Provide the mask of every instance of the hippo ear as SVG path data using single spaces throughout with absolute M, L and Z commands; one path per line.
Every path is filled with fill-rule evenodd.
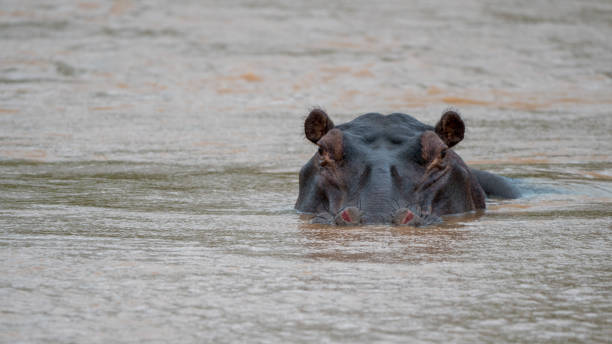
M 463 121 L 457 111 L 447 110 L 442 116 L 434 128 L 436 133 L 448 147 L 452 147 L 458 143 L 464 138 L 465 126 Z
M 311 142 L 316 143 L 329 131 L 334 128 L 334 124 L 327 114 L 322 110 L 317 108 L 317 109 L 312 110 L 306 119 L 304 125 L 305 135 Z

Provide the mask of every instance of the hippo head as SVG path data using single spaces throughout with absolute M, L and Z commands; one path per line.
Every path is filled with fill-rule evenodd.
M 336 126 L 322 109 L 314 109 L 305 120 L 305 133 L 307 138 L 318 146 L 318 150 L 299 172 L 299 194 L 295 209 L 315 215 L 313 222 L 344 225 L 392 223 L 400 225 L 422 225 L 437 221 L 441 215 L 459 213 L 485 208 L 485 194 L 478 181 L 457 153 L 450 149 L 463 139 L 465 128 L 463 121 L 457 112 L 450 110 L 445 112 L 435 127 L 424 124 L 408 115 L 396 113 L 385 116 L 377 113 L 368 113 L 349 122 Z

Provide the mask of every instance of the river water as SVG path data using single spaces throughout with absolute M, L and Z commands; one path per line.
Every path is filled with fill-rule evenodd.
M 307 343 L 334 342 L 609 342 L 612 335 L 612 27 L 612 4 L 608 1 L 336 1 L 135 1 L 1 0 L 0 9 L 0 343 L 216 342 Z M 313 106 L 323 106 L 339 124 L 365 112 L 406 112 L 432 125 L 450 105 L 461 110 L 467 125 L 466 139 L 455 148 L 470 165 L 518 179 L 525 196 L 516 200 L 489 200 L 485 213 L 448 217 L 443 225 L 415 229 L 384 226 L 341 228 L 309 224 L 308 217 L 292 210 L 297 194 L 297 171 L 316 150 L 303 135 L 303 120 Z

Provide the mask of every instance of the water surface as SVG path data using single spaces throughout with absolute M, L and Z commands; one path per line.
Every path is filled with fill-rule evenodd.
M 608 342 L 612 334 L 612 81 L 612 6 L 608 1 L 554 2 L 513 1 L 493 4 L 485 1 L 342 2 L 212 1 L 121 1 L 105 2 L 53 1 L 3 1 L 0 7 L 0 321 L 0 342 L 351 342 Z M 486 212 L 449 217 L 443 225 L 416 229 L 385 226 L 342 228 L 309 224 L 308 217 L 294 212 L 299 167 L 316 151 L 302 132 L 304 117 L 313 106 L 323 106 L 338 124 L 365 112 L 406 112 L 432 125 L 449 105 L 460 109 L 468 127 L 465 140 L 455 148 L 470 165 L 518 179 L 526 196 L 517 200 L 488 200 Z

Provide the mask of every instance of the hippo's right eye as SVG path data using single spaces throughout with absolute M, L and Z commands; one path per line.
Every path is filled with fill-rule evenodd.
M 325 156 L 324 157 L 324 152 L 323 148 L 319 147 L 318 150 L 318 157 L 319 165 L 322 167 L 324 167 L 328 165 L 328 162 Z
M 440 154 L 440 158 L 443 159 L 446 157 L 447 153 L 447 149 L 446 148 L 442 150 L 441 150 Z

